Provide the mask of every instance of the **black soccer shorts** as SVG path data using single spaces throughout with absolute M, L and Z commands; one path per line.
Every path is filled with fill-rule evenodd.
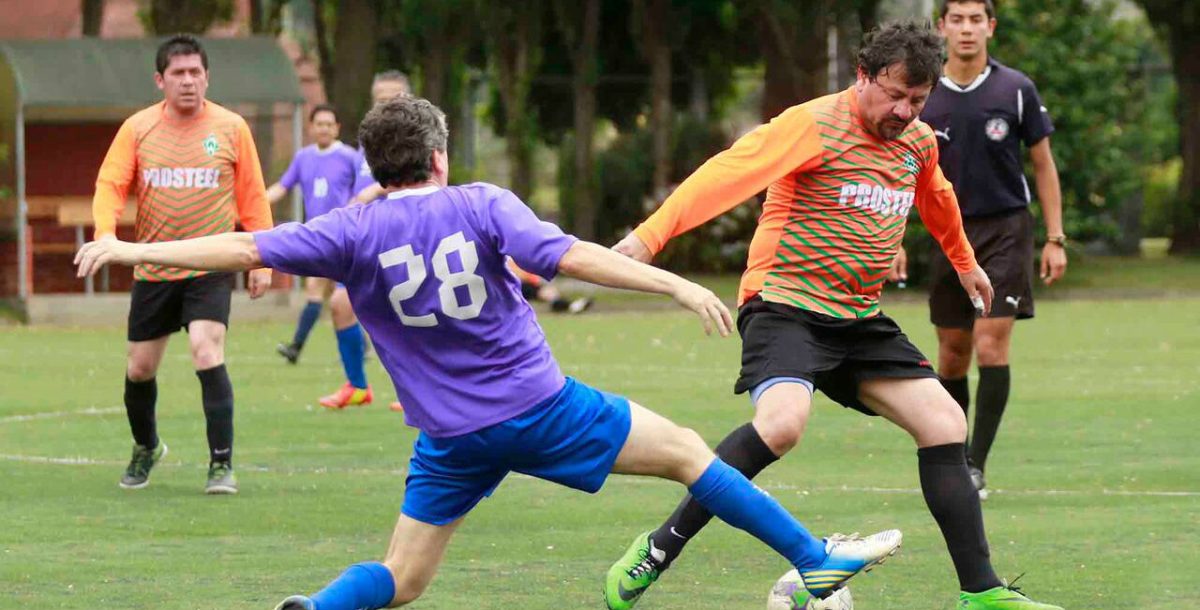
M 182 280 L 162 282 L 135 281 L 132 288 L 127 337 L 129 341 L 148 341 L 165 336 L 186 328 L 189 323 L 195 320 L 212 320 L 228 326 L 235 275 L 227 272 L 217 272 Z
M 743 342 L 741 374 L 735 386 L 735 393 L 744 393 L 773 377 L 796 377 L 811 381 L 815 387 L 837 403 L 869 415 L 877 415 L 858 398 L 858 387 L 863 380 L 879 378 L 937 378 L 927 358 L 912 344 L 894 321 L 883 315 L 860 319 L 842 319 L 782 304 L 766 302 L 756 295 L 739 309 L 738 326 Z
M 1032 288 L 1034 270 L 1033 217 L 1026 208 L 997 216 L 964 219 L 964 230 L 973 248 L 978 262 L 990 279 L 995 292 L 990 318 L 1014 317 L 1018 319 L 1028 319 L 1034 317 L 1034 304 Z M 929 301 L 931 322 L 938 327 L 945 328 L 972 329 L 977 315 L 975 309 L 960 282 L 957 274 L 940 248 L 936 247 L 930 262 L 931 278 Z

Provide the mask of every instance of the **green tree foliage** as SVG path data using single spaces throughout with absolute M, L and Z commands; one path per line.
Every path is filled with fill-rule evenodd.
M 139 11 L 138 15 L 147 31 L 159 35 L 169 35 L 182 32 L 197 34 L 202 34 L 215 23 L 227 21 L 233 18 L 234 0 L 151 0 L 147 9 Z
M 1055 124 L 1052 145 L 1062 185 L 1066 231 L 1076 239 L 1116 238 L 1118 234 L 1117 218 L 1123 205 L 1141 186 L 1141 165 L 1155 155 L 1145 149 L 1148 131 L 1156 127 L 1147 124 L 1142 111 L 1149 96 L 1146 77 L 1138 69 L 1144 54 L 1152 43 L 1152 34 L 1140 21 L 1115 18 L 1115 0 L 1008 0 L 999 6 L 997 30 L 991 53 L 999 60 L 1026 73 L 1035 82 Z

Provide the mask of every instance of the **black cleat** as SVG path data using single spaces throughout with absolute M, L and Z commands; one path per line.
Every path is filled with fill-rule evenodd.
M 282 356 L 291 364 L 296 364 L 300 354 L 300 347 L 290 343 L 287 344 L 281 343 L 277 345 L 276 352 Z

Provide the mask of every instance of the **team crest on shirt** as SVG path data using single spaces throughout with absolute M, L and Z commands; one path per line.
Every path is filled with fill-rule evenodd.
M 903 157 L 903 168 L 911 173 L 915 174 L 919 173 L 920 167 L 915 157 L 910 153 L 905 153 Z
M 219 144 L 215 135 L 210 133 L 202 142 L 203 148 L 210 157 L 215 155 L 219 149 Z
M 1009 123 L 1003 118 L 997 117 L 988 120 L 985 126 L 985 132 L 988 138 L 997 142 L 1002 141 L 1009 134 Z

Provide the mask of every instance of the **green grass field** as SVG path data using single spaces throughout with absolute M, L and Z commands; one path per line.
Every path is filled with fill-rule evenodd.
M 146 490 L 131 492 L 116 487 L 131 444 L 122 407 L 123 327 L 95 330 L 0 328 L 0 608 L 267 609 L 286 594 L 315 591 L 350 563 L 382 556 L 403 492 L 404 472 L 414 433 L 384 407 L 392 395 L 376 361 L 369 368 L 378 393 L 375 407 L 344 412 L 323 412 L 314 399 L 340 382 L 331 332 L 320 326 L 299 367 L 284 366 L 271 350 L 290 326 L 235 326 L 228 349 L 238 406 L 236 458 L 243 493 L 233 498 L 201 495 L 207 457 L 198 390 L 183 340 L 176 339 L 159 376 L 159 431 L 172 450 Z M 1020 583 L 1032 596 L 1076 609 L 1178 610 L 1200 608 L 1200 586 L 1193 572 L 1200 545 L 1200 451 L 1195 443 L 1200 400 L 1200 299 L 1130 301 L 1042 302 L 1037 320 L 1020 324 L 1014 353 L 1014 395 L 988 470 L 994 493 L 984 507 L 995 564 L 1005 578 L 1027 573 Z M 617 477 L 594 497 L 515 475 L 471 515 L 452 543 L 441 573 L 417 608 L 559 609 L 603 607 L 598 591 L 606 569 L 637 533 L 654 526 L 673 508 L 682 490 L 670 483 Z M 817 533 L 903 528 L 906 545 L 888 565 L 852 583 L 859 610 L 951 609 L 956 595 L 953 569 L 918 491 L 915 451 L 909 439 L 885 422 L 860 416 L 820 399 L 803 445 L 760 477 L 759 482 Z M 739 360 L 739 340 L 705 338 L 688 314 L 654 311 L 543 318 L 547 333 L 566 372 L 609 391 L 620 392 L 698 430 L 713 444 L 751 414 L 746 398 L 730 395 Z M 644 600 L 641 609 L 762 608 L 769 586 L 788 566 L 758 542 L 722 524 L 713 524 Z M 932 330 L 919 303 L 902 303 L 888 308 L 923 349 L 932 352 Z

